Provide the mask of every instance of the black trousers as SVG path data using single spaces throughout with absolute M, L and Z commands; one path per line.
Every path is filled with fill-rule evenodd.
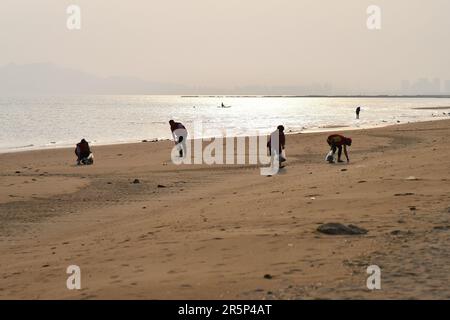
M 338 149 L 338 159 L 341 159 L 342 151 L 342 147 L 341 145 L 337 146 L 337 145 L 331 143 L 331 145 L 330 143 L 331 149 L 333 153 L 334 155 Z

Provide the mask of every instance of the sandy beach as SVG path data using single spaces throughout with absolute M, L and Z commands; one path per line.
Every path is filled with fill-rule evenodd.
M 99 146 L 94 146 L 95 162 L 93 166 L 75 166 L 73 148 L 0 154 L 0 299 L 317 299 L 359 298 L 364 299 L 450 299 L 450 160 L 450 119 L 347 132 L 354 144 L 349 148 L 350 164 L 328 164 L 323 160 L 328 150 L 326 138 L 329 133 L 288 134 L 286 144 L 288 163 L 279 175 L 268 177 L 260 175 L 258 165 L 173 165 L 170 160 L 171 141 Z M 355 225 L 368 230 L 368 234 L 355 236 L 328 235 L 317 232 L 319 225 L 332 222 Z M 382 290 L 368 291 L 366 267 L 377 264 L 381 269 Z M 70 264 L 81 267 L 81 290 L 68 290 L 66 269 Z

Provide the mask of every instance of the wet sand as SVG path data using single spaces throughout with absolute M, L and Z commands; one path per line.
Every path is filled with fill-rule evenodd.
M 328 164 L 323 160 L 329 148 L 325 141 L 328 133 L 295 134 L 287 137 L 287 166 L 278 176 L 262 177 L 256 165 L 173 165 L 170 160 L 170 141 L 93 147 L 96 163 L 92 166 L 76 167 L 72 148 L 0 154 L 0 298 L 57 299 L 289 299 L 351 298 L 450 299 L 450 245 L 450 145 L 450 119 L 347 132 L 354 139 L 350 152 L 351 164 Z M 315 231 L 321 224 L 330 222 L 352 224 L 368 230 L 368 234 L 357 236 L 325 235 Z M 382 290 L 371 291 L 366 288 L 366 267 L 377 264 L 381 269 Z M 81 267 L 81 290 L 68 290 L 66 269 L 70 264 Z

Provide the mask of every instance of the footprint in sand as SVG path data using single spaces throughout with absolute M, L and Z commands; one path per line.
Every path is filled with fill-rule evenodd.
M 406 193 L 399 193 L 393 195 L 395 196 L 409 196 L 414 195 L 414 193 L 408 192 Z
M 112 284 L 117 284 L 122 282 L 122 280 L 118 279 L 120 280 L 115 280 L 108 283 Z

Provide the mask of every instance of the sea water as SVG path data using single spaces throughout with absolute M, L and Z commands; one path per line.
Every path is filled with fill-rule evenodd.
M 0 97 L 0 152 L 5 152 L 54 147 L 72 146 L 83 137 L 93 145 L 133 142 L 156 139 L 167 139 L 171 137 L 168 121 L 172 119 L 182 122 L 191 132 L 195 123 L 201 123 L 203 130 L 200 135 L 209 136 L 212 129 L 236 136 L 259 134 L 266 134 L 276 129 L 278 125 L 283 124 L 288 132 L 327 131 L 382 126 L 394 124 L 439 119 L 445 117 L 450 118 L 450 98 L 317 98 L 295 97 L 263 97 L 197 96 L 193 97 L 137 95 L 79 95 L 65 96 L 56 96 L 28 96 Z M 355 110 L 358 105 L 362 108 L 360 119 L 356 120 Z M 425 109 L 445 106 L 449 109 Z M 228 108 L 221 108 L 222 103 Z

